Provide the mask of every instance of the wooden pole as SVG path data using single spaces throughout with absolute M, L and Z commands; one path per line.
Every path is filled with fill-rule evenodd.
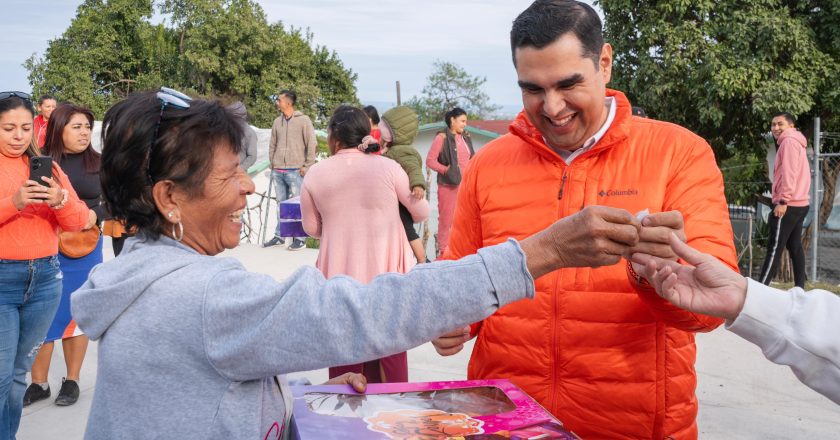
M 400 81 L 396 81 L 396 95 L 397 97 L 396 102 L 397 106 L 400 106 L 401 104 L 401 98 Z

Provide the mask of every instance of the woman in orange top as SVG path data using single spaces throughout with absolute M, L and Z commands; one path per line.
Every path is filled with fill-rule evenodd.
M 41 154 L 33 142 L 33 123 L 34 113 L 29 95 L 21 92 L 0 92 L 0 405 L 6 408 L 0 415 L 0 431 L 14 437 L 19 424 L 25 387 L 25 377 L 45 336 L 59 302 L 62 285 L 62 276 L 57 258 L 58 243 L 57 228 L 72 231 L 80 230 L 88 224 L 88 208 L 78 199 L 68 179 L 57 165 L 52 168 L 52 178 L 44 177 L 42 184 L 28 179 L 30 158 Z
M 24 396 L 23 407 L 51 396 L 48 377 L 55 340 L 61 340 L 66 368 L 66 377 L 55 400 L 55 405 L 68 406 L 76 403 L 80 391 L 78 383 L 82 365 L 88 344 L 88 339 L 77 326 L 71 315 L 70 308 L 71 294 L 84 283 L 93 267 L 103 262 L 101 234 L 97 244 L 89 254 L 79 257 L 69 257 L 60 252 L 58 256 L 63 275 L 63 288 L 59 306 L 45 340 L 32 367 L 31 377 L 32 381 Z M 94 150 L 91 144 L 91 132 L 95 117 L 90 109 L 66 103 L 60 105 L 53 113 L 43 151 L 62 167 L 77 194 L 90 210 L 91 226 L 99 219 L 105 217 L 105 207 L 102 203 L 102 193 L 99 175 L 100 163 L 100 154 Z

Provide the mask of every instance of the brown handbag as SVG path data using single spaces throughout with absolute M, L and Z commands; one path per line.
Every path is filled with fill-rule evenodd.
M 100 229 L 95 225 L 87 230 L 77 232 L 59 231 L 59 252 L 66 257 L 71 258 L 79 258 L 89 255 L 96 247 L 100 237 Z

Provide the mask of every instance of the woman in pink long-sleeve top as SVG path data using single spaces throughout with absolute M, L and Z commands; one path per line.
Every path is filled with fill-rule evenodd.
M 455 209 L 458 191 L 462 176 L 474 152 L 469 135 L 465 132 L 467 120 L 467 114 L 463 109 L 456 107 L 445 114 L 445 121 L 448 129 L 438 133 L 435 138 L 426 159 L 426 166 L 438 173 L 437 178 L 438 211 L 439 215 L 437 236 L 438 256 L 443 255 L 447 247 Z
M 339 275 L 348 275 L 361 282 L 368 283 L 377 275 L 387 272 L 407 273 L 416 263 L 400 219 L 398 206 L 401 202 L 410 212 L 415 222 L 420 222 L 428 218 L 429 208 L 427 200 L 412 197 L 408 176 L 398 163 L 385 157 L 370 154 L 380 147 L 370 135 L 370 122 L 362 109 L 342 105 L 334 113 L 328 125 L 328 144 L 333 156 L 313 166 L 306 175 L 301 192 L 301 205 L 303 226 L 308 235 L 321 239 L 319 254 L 316 265 L 327 278 Z M 408 381 L 406 352 L 362 364 L 332 367 L 329 372 L 331 378 L 349 372 L 363 373 L 371 383 Z

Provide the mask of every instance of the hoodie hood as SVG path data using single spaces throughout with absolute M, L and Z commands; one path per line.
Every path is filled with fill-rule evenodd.
M 419 120 L 415 111 L 411 108 L 407 106 L 398 106 L 387 111 L 381 116 L 381 120 L 385 120 L 393 136 L 393 145 L 411 145 L 417 136 L 419 127 Z
M 155 243 L 144 236 L 138 235 L 127 240 L 119 257 L 96 266 L 90 273 L 87 281 L 72 295 L 71 306 L 72 315 L 79 326 L 93 341 L 99 339 L 107 330 L 137 299 L 141 297 L 150 285 L 171 273 L 190 265 L 200 258 L 213 258 L 203 256 L 192 249 L 163 235 Z M 160 249 L 161 244 L 180 254 L 184 257 L 161 259 L 161 254 L 150 248 Z
M 801 132 L 795 128 L 789 128 L 782 132 L 777 141 L 779 145 L 786 140 L 790 140 L 794 141 L 800 145 L 804 148 L 808 147 L 807 146 L 807 140 Z

